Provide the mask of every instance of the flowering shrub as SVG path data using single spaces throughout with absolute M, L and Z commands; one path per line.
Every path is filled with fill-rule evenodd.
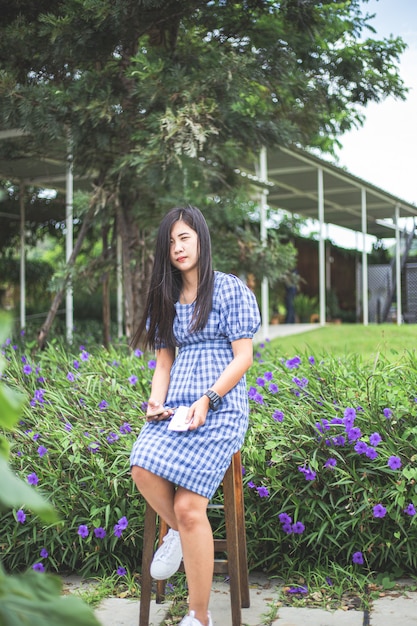
M 243 453 L 245 482 L 249 490 L 246 507 L 251 565 L 272 570 L 302 569 L 302 565 L 326 566 L 330 561 L 346 567 L 359 566 L 374 570 L 399 568 L 411 572 L 417 569 L 417 363 L 414 353 L 401 355 L 396 363 L 380 357 L 375 365 L 364 365 L 355 355 L 343 360 L 325 356 L 319 360 L 312 354 L 284 359 L 264 346 L 257 355 L 257 363 L 247 380 L 252 415 Z
M 345 360 L 300 354 L 289 358 L 262 346 L 248 377 L 248 393 L 251 410 L 250 425 L 242 453 L 244 476 L 249 567 L 279 574 L 335 563 L 351 572 L 398 568 L 414 572 L 417 565 L 417 369 L 414 354 L 405 354 L 394 363 L 381 357 L 373 366 L 365 365 L 355 356 Z M 56 343 L 32 358 L 28 350 L 9 341 L 2 348 L 8 362 L 6 376 L 9 384 L 22 388 L 27 396 L 27 405 L 19 428 L 12 437 L 11 461 L 17 474 L 38 490 L 49 495 L 60 517 L 61 524 L 44 526 L 28 507 L 23 506 L 2 518 L 2 562 L 10 569 L 27 568 L 121 576 L 140 569 L 144 504 L 129 476 L 129 453 L 139 431 L 155 362 L 149 355 L 81 346 L 72 355 Z

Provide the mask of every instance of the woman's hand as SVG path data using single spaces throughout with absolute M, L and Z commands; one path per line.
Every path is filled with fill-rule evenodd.
M 156 400 L 150 398 L 148 402 L 146 417 L 147 421 L 160 421 L 168 419 L 173 413 L 173 409 L 169 408 L 166 408 L 160 403 Z
M 207 396 L 203 396 L 191 405 L 188 413 L 187 420 L 190 423 L 189 430 L 194 430 L 201 426 L 205 423 L 209 407 L 209 400 Z

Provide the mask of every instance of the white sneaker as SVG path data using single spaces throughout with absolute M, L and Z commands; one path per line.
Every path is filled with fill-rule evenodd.
M 166 580 L 178 570 L 182 559 L 182 550 L 179 532 L 170 528 L 163 540 L 162 544 L 155 553 L 150 568 L 151 575 L 154 579 L 161 580 Z
M 179 626 L 203 626 L 200 621 L 195 618 L 195 613 L 194 611 L 190 611 L 189 615 L 185 616 L 181 622 L 180 622 Z M 213 626 L 213 622 L 212 621 L 210 612 L 208 612 L 208 626 Z

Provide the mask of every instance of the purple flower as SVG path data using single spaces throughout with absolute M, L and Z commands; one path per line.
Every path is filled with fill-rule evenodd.
M 315 480 L 316 476 L 316 472 L 315 472 L 309 468 L 300 467 L 298 468 L 300 472 L 304 473 L 305 479 L 311 481 Z
M 79 368 L 80 364 L 78 360 L 74 360 L 73 362 L 73 366 L 77 371 Z
M 36 389 L 34 394 L 34 398 L 36 401 L 40 403 L 44 403 L 45 402 L 44 398 L 45 390 L 43 389 Z
M 286 513 L 282 513 L 278 516 L 280 523 L 285 524 L 291 524 L 292 522 L 292 518 Z
M 369 439 L 372 446 L 377 446 L 382 440 L 382 438 L 379 433 L 375 432 L 376 433 L 371 434 Z
M 396 470 L 400 469 L 402 464 L 400 458 L 396 456 L 390 456 L 388 460 L 387 464 L 392 470 Z
M 308 384 L 308 379 L 304 377 L 300 380 L 298 377 L 294 377 L 292 380 L 297 386 L 301 388 L 305 388 Z
M 315 364 L 315 360 L 314 356 L 310 356 L 309 355 L 308 360 L 311 365 L 314 365 Z
M 286 590 L 287 593 L 294 594 L 307 594 L 308 592 L 308 587 L 306 586 L 300 586 L 296 587 L 291 587 L 287 589 Z
M 38 572 L 44 573 L 45 572 L 45 568 L 43 564 L 39 562 L 37 563 L 35 563 L 32 567 L 32 569 Z
M 82 350 L 80 357 L 82 361 L 88 361 L 90 355 L 86 350 Z
M 295 534 L 301 534 L 304 532 L 305 528 L 304 524 L 301 522 L 297 522 L 292 525 L 292 532 Z
M 106 410 L 109 405 L 107 401 L 103 400 L 99 403 L 98 408 L 102 411 Z
M 361 551 L 356 551 L 352 556 L 352 562 L 356 564 L 362 565 L 364 562 L 364 560 L 363 555 Z
M 273 413 L 272 417 L 274 420 L 278 422 L 282 422 L 284 418 L 284 415 L 282 411 L 278 410 L 277 410 Z
M 119 436 L 115 433 L 111 432 L 106 438 L 109 443 L 113 443 L 119 439 Z
M 138 377 L 134 375 L 132 375 L 128 378 L 128 382 L 132 385 L 135 385 L 138 381 Z
M 118 524 L 121 529 L 121 530 L 125 530 L 128 526 L 128 521 L 126 517 L 124 516 L 118 520 Z
M 71 423 L 67 422 L 66 422 L 64 426 L 65 430 L 69 432 L 70 431 L 71 431 L 73 427 Z
M 89 531 L 88 526 L 84 525 L 80 525 L 78 529 L 77 533 L 81 538 L 85 538 L 89 535 Z
M 69 382 L 74 382 L 75 378 L 73 373 L 72 372 L 68 372 L 66 377 Z
M 38 449 L 37 451 L 39 455 L 41 458 L 45 455 L 46 455 L 48 451 L 47 450 L 42 444 Z
M 20 508 L 17 512 L 16 517 L 18 522 L 22 524 L 25 522 L 26 518 L 26 516 L 23 510 L 21 509 Z
M 298 356 L 294 356 L 293 358 L 289 359 L 285 362 L 286 367 L 289 369 L 295 369 L 299 367 L 301 363 L 301 358 Z
M 336 467 L 337 463 L 336 459 L 334 458 L 330 458 L 325 462 L 324 467 L 327 468 L 332 468 Z
M 273 376 L 272 372 L 268 371 L 269 372 L 265 372 L 264 377 L 266 381 L 268 381 L 272 380 Z
M 258 494 L 261 498 L 270 496 L 269 495 L 269 492 L 267 488 L 263 486 L 259 486 L 261 487 L 257 487 L 257 490 Z
M 41 559 L 42 558 L 48 558 L 49 554 L 47 550 L 44 548 L 42 548 L 40 552 Z
M 404 510 L 404 511 L 407 515 L 412 516 L 416 515 L 416 510 L 413 504 L 411 502 Z
M 383 411 L 384 416 L 387 418 L 391 418 L 392 416 L 392 410 L 389 408 L 384 408 Z
M 373 513 L 374 517 L 378 518 L 382 518 L 386 515 L 387 511 L 387 510 L 383 505 L 379 503 L 373 507 Z
M 115 524 L 117 525 L 114 525 L 114 536 L 118 537 L 119 539 L 122 535 L 122 529 L 119 524 Z
M 347 429 L 347 432 L 348 440 L 351 442 L 355 441 L 361 437 L 361 432 L 360 428 L 356 427 L 352 427 L 352 428 Z
M 132 429 L 129 423 L 124 423 L 119 429 L 121 434 L 127 434 L 132 432 Z
M 94 529 L 94 534 L 96 538 L 103 539 L 106 535 L 106 531 L 104 528 L 100 527 Z
M 39 481 L 38 477 L 35 472 L 33 472 L 27 476 L 27 480 L 29 484 L 33 485 L 37 485 Z
M 248 391 L 248 398 L 252 400 L 254 400 L 258 392 L 257 391 L 256 387 L 251 386 Z
M 100 447 L 100 443 L 98 442 L 91 442 L 87 447 L 88 451 L 94 454 L 95 453 L 99 452 Z
M 248 487 L 252 489 L 255 488 L 255 485 L 253 481 L 249 481 L 247 484 Z
M 134 352 L 135 357 L 141 358 L 139 357 L 143 356 L 143 352 L 140 349 L 136 349 Z
M 156 365 L 156 361 L 152 359 L 148 361 L 148 368 L 151 369 L 155 369 Z
M 293 530 L 292 525 L 289 523 L 285 523 L 282 525 L 282 529 L 284 533 L 288 534 L 292 534 Z
M 260 377 L 259 376 L 256 380 L 256 384 L 259 386 L 263 387 L 265 385 L 265 381 L 264 378 Z
M 273 394 L 278 393 L 279 390 L 277 385 L 274 383 L 270 383 L 269 388 L 268 386 L 269 392 Z
M 365 454 L 370 460 L 374 460 L 378 457 L 378 453 L 374 447 L 368 446 L 367 450 L 366 450 Z
M 366 454 L 366 453 L 368 449 L 368 445 L 363 441 L 358 441 L 354 447 L 355 452 L 356 452 L 361 455 L 362 454 Z
M 36 441 L 40 438 L 40 433 L 37 433 L 33 435 L 33 440 Z
M 23 373 L 26 375 L 30 375 L 32 372 L 33 371 L 31 366 L 27 364 L 23 366 Z
M 127 572 L 125 568 L 121 566 L 119 566 L 117 570 L 117 575 L 120 576 L 125 576 Z

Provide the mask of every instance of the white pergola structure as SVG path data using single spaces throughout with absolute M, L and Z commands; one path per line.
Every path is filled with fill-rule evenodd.
M 366 240 L 369 235 L 379 239 L 392 238 L 394 231 L 396 242 L 396 278 L 397 324 L 402 324 L 401 289 L 401 247 L 400 242 L 401 232 L 400 221 L 404 218 L 415 218 L 417 214 L 417 206 L 399 198 L 302 149 L 295 147 L 279 147 L 271 149 L 262 148 L 259 160 L 252 168 L 247 165 L 237 170 L 240 174 L 249 178 L 257 189 L 260 197 L 261 237 L 265 241 L 267 229 L 267 206 L 318 221 L 319 239 L 318 245 L 319 261 L 319 315 L 320 325 L 326 324 L 326 262 L 325 255 L 326 225 L 331 224 L 354 231 L 362 241 L 362 287 L 363 325 L 368 325 L 369 318 L 368 295 L 368 268 L 366 246 Z M 262 334 L 265 339 L 268 335 L 268 290 L 262 285 Z
M 362 240 L 362 280 L 363 324 L 368 326 L 368 295 L 366 237 L 371 235 L 379 239 L 390 238 L 394 229 L 396 241 L 397 303 L 397 323 L 401 325 L 400 218 L 417 216 L 417 207 L 300 148 L 277 147 L 272 149 L 262 149 L 257 164 L 242 166 L 237 171 L 252 182 L 260 198 L 261 230 L 260 235 L 262 242 L 267 243 L 267 212 L 268 206 L 319 221 L 319 288 L 320 324 L 324 325 L 326 321 L 326 286 L 325 229 L 328 223 L 355 231 Z M 20 188 L 20 221 L 21 243 L 20 270 L 20 324 L 23 329 L 26 323 L 25 306 L 25 209 L 24 190 L 28 185 L 63 191 L 66 195 L 66 260 L 70 257 L 73 247 L 73 190 L 81 184 L 85 189 L 87 181 L 73 174 L 71 151 L 52 147 L 44 157 L 21 150 L 12 158 L 6 158 L 0 155 L 0 178 L 16 183 Z M 122 277 L 120 243 L 118 238 L 117 264 L 118 330 L 119 337 L 123 334 L 122 303 Z M 262 284 L 262 300 L 261 305 L 263 338 L 267 338 L 269 322 L 268 285 L 265 279 Z M 68 341 L 72 340 L 73 316 L 72 285 L 67 289 L 66 304 L 66 324 Z M 0 141 L 18 142 L 25 139 L 25 133 L 18 129 L 0 130 Z M 17 216 L 2 213 L 0 203 L 0 228 L 2 219 L 16 219 Z

